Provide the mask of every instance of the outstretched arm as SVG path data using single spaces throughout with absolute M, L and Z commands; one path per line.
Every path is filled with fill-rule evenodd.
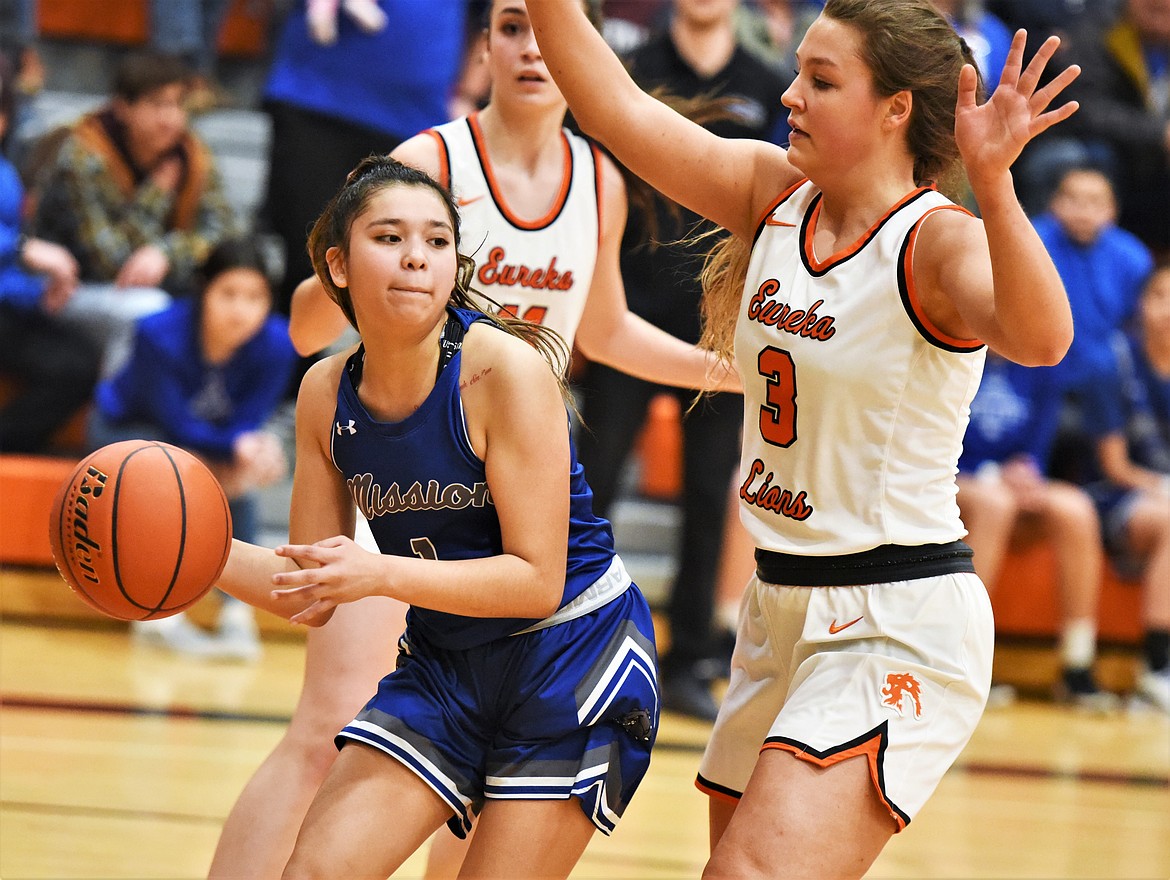
M 958 338 L 979 338 L 1005 357 L 1027 366 L 1051 365 L 1063 358 L 1073 337 L 1073 318 L 1059 273 L 1013 191 L 1011 166 L 1032 138 L 1076 112 L 1076 103 L 1067 103 L 1049 111 L 1048 106 L 1081 71 L 1074 67 L 1065 69 L 1042 89 L 1036 87 L 1060 40 L 1051 36 L 1024 69 L 1025 32 L 1018 30 L 995 92 L 984 104 L 976 104 L 976 71 L 966 66 L 959 80 L 954 133 L 983 220 L 975 220 L 951 211 L 937 213 L 925 224 L 915 266 L 928 316 Z
M 800 177 L 788 163 L 783 149 L 769 143 L 747 139 L 720 139 L 641 90 L 586 17 L 580 0 L 530 0 L 527 10 L 544 60 L 582 129 L 602 142 L 632 172 L 675 201 L 750 241 L 757 221 L 771 199 Z
M 954 328 L 954 336 L 979 338 L 1009 359 L 1028 366 L 1055 364 L 1062 358 L 1072 340 L 1072 318 L 1065 290 L 1051 258 L 1015 196 L 1010 167 L 1030 140 L 1077 110 L 1075 101 L 1049 111 L 1050 104 L 1079 73 L 1079 68 L 1068 67 L 1043 88 L 1037 88 L 1042 72 L 1060 42 L 1055 36 L 1048 39 L 1024 69 L 1023 58 L 1026 33 L 1021 30 L 1016 35 L 1000 81 L 988 102 L 976 105 L 976 74 L 969 65 L 961 73 L 956 114 L 956 139 L 983 222 L 946 211 L 927 222 L 919 253 L 929 316 L 942 315 L 939 326 Z M 956 315 L 946 316 L 948 303 Z
M 660 384 L 711 391 L 742 391 L 742 385 L 732 365 L 721 361 L 712 353 L 698 348 L 668 334 L 629 310 L 620 269 L 620 248 L 627 215 L 627 200 L 621 174 L 607 157 L 602 164 L 604 214 L 601 241 L 590 289 L 575 341 L 582 353 L 590 359 L 644 380 Z

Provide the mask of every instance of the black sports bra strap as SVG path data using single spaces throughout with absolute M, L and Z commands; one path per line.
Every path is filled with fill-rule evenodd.
M 465 332 L 465 328 L 457 316 L 453 314 L 449 314 L 445 325 L 441 333 L 439 343 L 439 358 L 436 375 L 439 375 L 461 349 Z

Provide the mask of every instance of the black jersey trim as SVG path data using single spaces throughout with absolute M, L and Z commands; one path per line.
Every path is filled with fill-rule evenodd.
M 783 746 L 801 756 L 808 755 L 818 764 L 824 765 L 835 755 L 857 749 L 876 739 L 878 744 L 877 753 L 874 758 L 876 781 L 880 796 L 885 806 L 902 820 L 903 827 L 911 822 L 911 817 L 890 799 L 886 790 L 884 775 L 884 757 L 889 741 L 889 728 L 888 721 L 884 721 L 878 726 L 854 739 L 821 751 L 803 742 L 788 737 L 774 736 L 765 739 L 763 748 Z
M 897 281 L 899 294 L 904 310 L 912 323 L 922 337 L 933 346 L 954 353 L 973 353 L 985 347 L 981 340 L 972 340 L 964 345 L 957 340 L 953 342 L 941 338 L 936 331 L 925 324 L 915 305 L 911 292 L 912 281 L 909 268 L 912 258 L 910 253 L 912 245 L 923 221 L 929 215 L 928 211 L 908 231 L 899 251 L 897 262 Z
M 564 152 L 564 175 L 561 185 L 563 191 L 558 192 L 558 203 L 545 216 L 532 221 L 523 220 L 508 207 L 497 184 L 484 139 L 475 114 L 470 114 L 465 120 L 471 139 L 475 156 L 487 186 L 488 192 L 502 218 L 517 230 L 525 232 L 542 231 L 552 226 L 562 215 L 572 196 L 576 158 L 568 133 L 562 128 L 561 137 Z
M 799 243 L 800 257 L 807 272 L 813 277 L 822 277 L 834 268 L 847 262 L 863 252 L 886 224 L 916 201 L 934 190 L 928 187 L 922 187 L 891 207 L 882 218 L 878 221 L 842 255 L 834 254 L 817 269 L 812 264 L 809 258 L 811 247 L 811 224 L 823 199 L 823 193 L 818 192 L 809 203 L 800 226 Z

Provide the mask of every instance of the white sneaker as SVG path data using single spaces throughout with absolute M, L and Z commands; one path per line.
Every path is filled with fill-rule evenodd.
M 193 657 L 210 658 L 224 656 L 215 638 L 190 622 L 183 612 L 166 618 L 131 622 L 131 634 L 134 641 L 144 645 L 168 650 Z
M 986 709 L 991 710 L 1005 708 L 1014 704 L 1017 699 L 1017 691 L 1015 687 L 1005 683 L 993 682 L 990 687 L 986 705 Z
M 1136 694 L 1146 702 L 1162 712 L 1170 714 L 1170 667 L 1157 671 L 1144 670 L 1137 680 L 1136 689 Z
M 215 640 L 222 656 L 247 662 L 255 662 L 260 658 L 262 651 L 258 625 L 256 624 L 253 608 L 241 602 L 231 601 L 225 603 L 220 613 L 219 622 Z

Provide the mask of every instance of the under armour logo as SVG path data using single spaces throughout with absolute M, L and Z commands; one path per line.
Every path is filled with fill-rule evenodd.
M 340 422 L 337 422 L 335 427 L 337 436 L 339 436 L 345 433 L 352 435 L 356 434 L 355 420 L 349 420 L 347 425 Z

